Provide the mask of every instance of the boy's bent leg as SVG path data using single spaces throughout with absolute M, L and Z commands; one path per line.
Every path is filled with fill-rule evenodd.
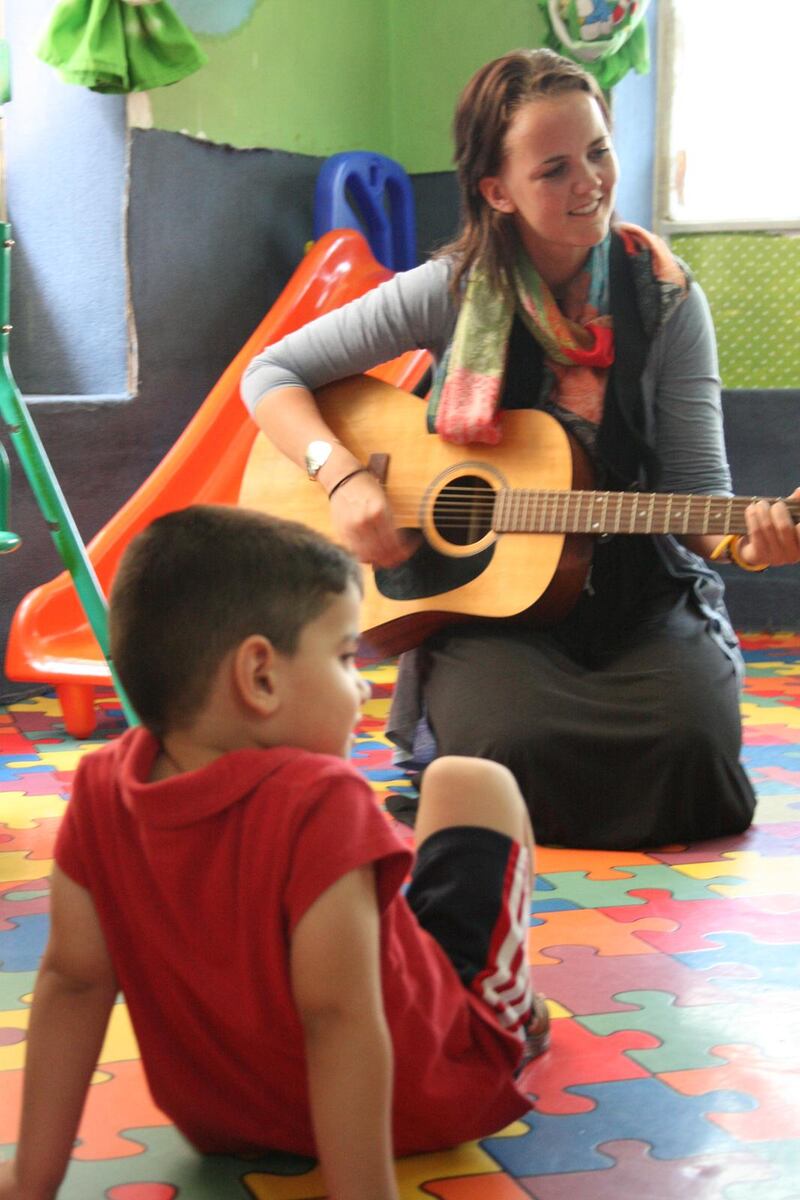
M 533 835 L 527 808 L 512 773 L 502 765 L 483 759 L 455 756 L 443 756 L 426 767 L 421 786 L 419 807 L 414 837 L 418 848 L 430 836 L 439 830 L 456 826 L 480 826 L 503 834 L 528 849 L 533 870 Z
M 431 764 L 424 775 L 417 828 L 418 854 L 407 898 L 421 925 L 440 943 L 465 985 L 489 1007 L 500 1025 L 517 1034 L 524 1046 L 524 1063 L 545 1049 L 549 1040 L 549 1019 L 543 998 L 533 993 L 527 961 L 527 934 L 532 876 L 533 839 L 527 809 L 514 779 L 508 769 L 487 760 L 445 756 Z

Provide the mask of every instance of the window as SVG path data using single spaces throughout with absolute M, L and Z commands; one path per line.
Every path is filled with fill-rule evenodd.
M 659 161 L 655 208 L 662 232 L 738 229 L 743 230 L 800 229 L 800 154 L 796 143 L 797 0 L 770 0 L 770 4 L 754 5 L 751 0 L 660 0 Z

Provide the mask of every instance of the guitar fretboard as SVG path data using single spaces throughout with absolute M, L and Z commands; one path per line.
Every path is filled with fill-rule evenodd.
M 728 497 L 686 494 L 579 491 L 542 491 L 522 489 L 500 489 L 495 496 L 492 526 L 496 532 L 563 533 L 603 534 L 608 533 L 639 534 L 673 533 L 677 534 L 730 533 L 746 533 L 745 510 L 754 500 L 765 499 L 771 504 L 775 498 L 749 497 Z M 800 503 L 786 502 L 794 520 L 800 520 Z

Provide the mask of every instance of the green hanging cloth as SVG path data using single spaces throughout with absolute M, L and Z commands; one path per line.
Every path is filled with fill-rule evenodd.
M 148 90 L 178 82 L 207 63 L 207 57 L 189 31 L 165 0 L 146 3 L 129 3 L 124 0 L 62 0 L 55 11 L 37 52 L 39 58 L 56 68 L 65 82 L 77 84 L 102 93 L 125 93 Z
M 11 81 L 10 58 L 9 43 L 3 39 L 0 42 L 0 105 L 4 104 L 11 99 Z
M 576 61 L 594 76 L 602 89 L 608 90 L 614 86 L 632 69 L 641 74 L 647 73 L 650 66 L 647 27 L 643 18 L 651 0 L 537 0 L 547 22 L 547 46 Z

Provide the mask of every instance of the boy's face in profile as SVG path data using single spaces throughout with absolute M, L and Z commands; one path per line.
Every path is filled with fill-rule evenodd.
M 349 584 L 345 592 L 332 595 L 329 603 L 322 613 L 303 628 L 295 652 L 289 656 L 278 654 L 276 660 L 282 699 L 280 714 L 281 741 L 285 744 L 340 757 L 348 757 L 362 705 L 370 695 L 370 687 L 357 670 L 355 661 L 361 604 L 361 596 L 354 584 Z

